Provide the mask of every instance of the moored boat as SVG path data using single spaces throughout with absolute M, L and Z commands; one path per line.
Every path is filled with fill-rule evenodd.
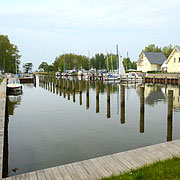
M 8 91 L 15 91 L 15 92 L 23 90 L 22 89 L 22 85 L 20 84 L 20 80 L 17 78 L 9 78 L 8 81 L 7 87 Z

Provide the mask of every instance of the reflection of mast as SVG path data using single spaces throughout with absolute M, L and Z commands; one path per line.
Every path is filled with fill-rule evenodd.
M 110 85 L 111 84 L 107 83 L 107 118 L 110 118 L 111 117 L 110 112 Z
M 117 87 L 117 114 L 119 114 L 119 84 Z
M 89 109 L 89 81 L 86 81 L 86 108 Z

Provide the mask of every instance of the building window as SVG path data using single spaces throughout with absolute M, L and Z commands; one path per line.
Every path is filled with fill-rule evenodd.
M 180 61 L 180 56 L 179 58 L 179 63 Z
M 174 64 L 176 62 L 176 58 L 174 58 Z

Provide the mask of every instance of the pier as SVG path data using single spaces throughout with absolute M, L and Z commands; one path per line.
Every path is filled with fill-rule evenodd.
M 149 74 L 145 76 L 145 83 L 161 84 L 165 84 L 165 85 L 169 84 L 180 85 L 180 75 L 178 74 Z
M 9 180 L 64 180 L 94 180 L 113 175 L 117 175 L 121 173 L 124 173 L 137 168 L 141 167 L 145 165 L 151 164 L 160 160 L 164 160 L 175 156 L 179 156 L 180 152 L 180 140 L 174 140 L 174 141 L 158 144 L 127 151 L 101 157 L 91 159 L 73 163 L 41 170 L 15 176 L 4 179 Z

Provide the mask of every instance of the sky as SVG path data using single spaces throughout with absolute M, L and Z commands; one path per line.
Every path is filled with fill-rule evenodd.
M 32 62 L 34 66 L 33 70 L 36 70 L 41 62 L 45 61 L 49 64 L 52 64 L 56 57 L 64 53 L 73 53 L 80 54 L 92 57 L 97 53 L 105 53 L 109 52 L 116 53 L 116 44 L 118 44 L 120 53 L 123 57 L 126 57 L 128 51 L 129 56 L 133 61 L 137 61 L 139 55 L 142 49 L 146 46 L 153 43 L 161 47 L 171 45 L 180 45 L 179 30 L 180 32 L 180 0 L 150 0 L 146 1 L 142 0 L 25 0 L 0 0 L 0 34 L 7 35 L 12 43 L 18 46 L 21 56 L 21 64 Z

